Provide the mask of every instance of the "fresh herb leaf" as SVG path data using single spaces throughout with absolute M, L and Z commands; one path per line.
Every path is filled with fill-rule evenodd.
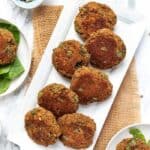
M 9 88 L 11 81 L 11 80 L 4 78 L 0 78 L 0 94 L 4 93 L 6 91 L 7 91 L 8 87 Z
M 82 46 L 81 45 L 80 50 L 79 52 L 81 56 L 84 56 L 88 54 L 87 50 Z
M 0 28 L 3 28 L 9 30 L 13 35 L 17 44 L 19 44 L 20 38 L 20 33 L 17 27 L 11 24 L 5 23 L 0 22 Z
M 10 65 L 6 65 L 8 66 L 0 66 L 0 75 L 8 73 L 10 69 Z
M 126 149 L 124 150 L 131 150 L 131 147 L 130 142 L 126 147 Z
M 7 66 L 0 68 L 0 74 L 1 72 L 0 77 L 0 94 L 4 93 L 5 92 L 6 92 L 10 85 L 11 81 L 12 80 L 13 80 L 18 77 L 24 72 L 24 68 L 18 58 L 16 58 L 14 62 L 14 63 L 11 64 Z
M 78 102 L 79 100 L 77 94 L 76 96 L 75 94 L 73 98 L 74 102 Z
M 131 146 L 135 146 L 136 144 L 136 140 L 134 138 L 132 139 L 131 140 L 126 147 L 126 150 L 131 150 Z
M 146 144 L 146 140 L 144 135 L 143 134 L 139 129 L 135 128 L 130 128 L 129 132 L 131 133 L 129 134 L 132 134 L 134 139 L 139 139 L 145 142 Z
M 126 150 L 131 150 L 130 146 L 128 145 L 127 144 Z
M 71 50 L 67 50 L 66 53 L 69 58 L 72 56 L 73 52 Z
M 11 64 L 10 70 L 6 76 L 5 77 L 10 80 L 12 80 L 18 77 L 24 72 L 24 68 L 21 63 L 19 59 L 17 57 L 12 65 Z

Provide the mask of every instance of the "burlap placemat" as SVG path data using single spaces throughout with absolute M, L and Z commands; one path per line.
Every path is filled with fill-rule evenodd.
M 107 144 L 113 135 L 122 128 L 128 125 L 135 123 L 140 122 L 140 98 L 138 94 L 137 82 L 135 66 L 135 60 L 133 60 L 131 64 L 124 80 L 117 95 L 114 103 L 108 116 L 103 129 L 98 140 L 96 145 L 95 150 L 105 150 L 105 148 Z
M 107 144 L 110 139 L 117 131 L 123 127 L 132 123 L 139 122 L 140 120 L 140 99 L 138 94 L 136 74 L 135 69 L 135 63 L 133 62 L 130 67 L 124 80 L 117 96 L 110 112 L 100 136 L 96 145 L 95 149 L 98 150 L 105 150 L 105 148 Z M 50 37 L 62 9 L 62 7 L 60 6 L 42 6 L 34 10 L 33 15 L 34 35 L 34 45 L 33 56 L 32 67 L 30 72 L 30 76 L 33 76 L 39 62 Z
M 32 66 L 30 72 L 30 77 L 32 77 L 36 70 L 41 58 L 45 48 L 46 48 L 47 45 L 50 37 L 56 24 L 62 9 L 63 9 L 63 6 L 42 6 L 38 8 L 36 8 L 33 12 L 33 16 L 32 16 L 34 31 L 34 41 L 32 57 Z

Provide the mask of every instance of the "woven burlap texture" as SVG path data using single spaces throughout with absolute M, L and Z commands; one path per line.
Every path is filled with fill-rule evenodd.
M 136 74 L 134 61 L 133 61 L 129 69 L 120 89 L 114 103 L 106 121 L 104 127 L 98 140 L 95 149 L 98 150 L 105 150 L 105 148 L 108 142 L 115 133 L 120 129 L 125 126 L 133 123 L 140 122 L 140 99 L 138 94 Z M 31 72 L 31 76 L 34 73 L 40 60 L 48 41 L 54 28 L 58 18 L 63 7 L 59 6 L 42 6 L 34 10 L 33 15 L 34 35 L 34 41 L 33 60 Z
M 130 66 L 125 78 L 116 97 L 115 101 L 108 116 L 103 129 L 97 142 L 95 149 L 98 150 L 105 150 L 107 144 L 113 135 L 122 128 L 126 126 L 131 124 L 140 122 L 140 98 L 138 93 L 138 89 L 135 66 L 135 61 L 134 59 Z
M 50 37 L 56 24 L 60 14 L 63 7 L 61 6 L 43 6 L 36 8 L 33 12 L 32 18 L 33 22 L 34 32 L 34 41 L 32 57 L 32 66 L 30 72 L 30 77 L 32 77 L 36 70 L 41 58 L 45 48 L 46 48 L 47 45 Z

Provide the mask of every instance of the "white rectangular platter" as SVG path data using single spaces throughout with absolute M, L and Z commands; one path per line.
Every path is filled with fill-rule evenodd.
M 122 21 L 118 16 L 118 21 L 116 26 L 115 29 L 115 33 L 117 33 L 124 41 L 126 45 L 127 49 L 127 53 L 125 58 L 123 62 L 114 69 L 105 71 L 109 76 L 109 78 L 113 85 L 113 92 L 111 97 L 105 101 L 100 103 L 93 103 L 86 106 L 80 105 L 78 112 L 80 112 L 84 114 L 89 116 L 95 120 L 96 124 L 96 132 L 94 138 L 93 143 L 88 149 L 88 150 L 92 150 L 94 147 L 96 143 L 98 137 L 101 131 L 107 116 L 115 99 L 115 97 L 123 80 L 126 73 L 131 62 L 135 52 L 140 42 L 144 32 L 145 26 L 145 22 L 142 20 L 136 21 L 138 22 Z M 28 102 L 24 102 L 19 105 L 24 105 L 19 108 L 24 110 L 18 112 L 20 112 L 19 122 L 15 130 L 13 129 L 10 133 L 8 138 L 17 144 L 21 147 L 21 150 L 70 150 L 70 148 L 65 146 L 58 140 L 57 143 L 48 147 L 44 147 L 36 144 L 29 138 L 24 128 L 24 113 L 30 109 L 36 106 L 37 100 L 35 97 L 31 96 L 32 95 L 34 91 L 34 87 L 33 87 L 31 88 L 30 89 L 30 95 L 32 98 L 27 100 L 29 101 Z M 46 84 L 55 83 L 53 82 L 60 83 L 61 83 L 69 87 L 70 84 L 68 80 L 62 76 L 56 71 L 54 67 L 50 68 L 52 69 L 49 75 L 49 78 Z M 65 39 L 63 40 L 71 39 L 75 39 L 79 41 L 81 41 L 81 40 L 76 32 L 75 33 L 74 26 L 74 20 Z M 87 0 L 81 5 L 88 2 Z M 43 77 L 41 75 L 38 80 Z M 76 10 L 76 15 L 78 12 L 78 10 Z M 45 55 L 49 55 L 47 52 Z M 54 38 L 57 40 L 57 37 Z M 46 66 L 47 62 L 45 62 Z M 41 69 L 41 71 L 45 71 L 43 70 Z M 100 0 L 98 1 L 101 2 Z M 58 35 L 59 37 L 59 32 Z

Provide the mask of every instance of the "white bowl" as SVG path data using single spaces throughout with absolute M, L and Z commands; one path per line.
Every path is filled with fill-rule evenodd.
M 116 150 L 116 148 L 117 144 L 123 140 L 123 139 L 132 137 L 129 133 L 129 129 L 135 127 L 133 128 L 137 128 L 140 129 L 146 138 L 146 140 L 149 140 L 150 138 L 150 124 L 133 124 L 131 125 L 126 127 L 122 129 L 114 135 L 108 144 L 106 148 L 106 150 Z
M 32 9 L 37 7 L 45 0 L 34 0 L 31 2 L 26 2 L 19 0 L 12 0 L 16 5 L 22 8 L 27 9 Z

